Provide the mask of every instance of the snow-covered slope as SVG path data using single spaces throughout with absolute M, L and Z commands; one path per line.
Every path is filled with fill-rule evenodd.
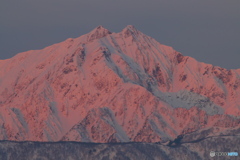
M 0 127 L 0 140 L 8 140 L 55 141 L 64 140 L 88 142 L 126 142 L 130 141 L 153 142 L 173 140 L 180 135 L 215 127 L 221 133 L 229 128 L 240 126 L 240 75 L 238 70 L 229 70 L 199 62 L 192 58 L 184 56 L 170 47 L 161 44 L 152 38 L 145 35 L 132 26 L 128 26 L 119 33 L 113 33 L 100 26 L 89 33 L 78 38 L 71 38 L 40 50 L 29 51 L 21 53 L 10 59 L 0 61 Z

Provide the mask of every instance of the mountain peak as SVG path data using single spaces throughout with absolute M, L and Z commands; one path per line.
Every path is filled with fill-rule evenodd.
M 127 25 L 124 29 L 132 30 L 133 31 L 137 31 L 136 27 L 132 25 Z
M 139 32 L 133 25 L 129 25 L 123 29 L 122 32 L 125 36 L 125 38 L 130 36 L 133 35 L 138 35 L 139 33 Z
M 93 41 L 93 40 L 101 38 L 106 36 L 112 33 L 107 29 L 100 25 L 100 26 L 97 27 L 91 31 L 88 35 L 88 41 Z
M 105 28 L 101 25 L 97 26 L 94 30 L 108 30 Z

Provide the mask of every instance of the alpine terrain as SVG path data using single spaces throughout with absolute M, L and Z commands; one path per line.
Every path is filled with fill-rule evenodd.
M 223 151 L 219 145 L 225 146 L 216 142 L 212 139 L 216 138 L 228 145 L 228 151 L 238 151 L 229 149 L 234 146 L 239 149 L 240 115 L 240 69 L 230 70 L 197 61 L 193 58 L 185 56 L 168 46 L 161 44 L 154 39 L 144 34 L 131 25 L 125 28 L 119 33 L 113 33 L 101 26 L 97 27 L 88 34 L 75 38 L 71 38 L 40 50 L 33 50 L 17 54 L 13 58 L 0 61 L 0 138 L 6 145 L 0 145 L 0 147 L 9 147 L 12 141 L 30 141 L 47 142 L 41 145 L 46 145 L 59 141 L 64 144 L 68 141 L 85 142 L 84 145 L 92 143 L 107 143 L 114 144 L 112 152 L 124 142 L 135 142 L 124 144 L 123 148 L 145 147 L 156 153 L 155 158 L 160 154 L 171 159 L 170 153 L 178 153 L 174 149 L 179 146 L 179 151 L 189 153 L 187 159 L 204 159 L 209 156 L 210 151 L 203 149 L 208 146 L 207 139 L 211 139 L 211 143 L 215 142 L 218 147 L 219 151 Z M 96 144 L 96 148 L 103 148 L 109 144 L 104 144 L 100 147 Z M 154 151 L 154 147 L 158 147 L 158 151 Z M 154 157 L 146 154 L 149 159 Z M 139 156 L 145 152 L 139 151 Z

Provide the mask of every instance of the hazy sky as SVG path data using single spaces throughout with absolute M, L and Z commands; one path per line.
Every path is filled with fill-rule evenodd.
M 193 57 L 200 61 L 216 65 L 230 69 L 240 68 L 240 0 L 117 0 L 23 0 L 1 0 L 0 5 L 0 59 L 4 59 L 9 58 L 20 52 L 35 49 L 40 49 L 71 37 L 72 38 L 78 37 L 83 34 L 87 33 L 99 25 L 101 25 L 113 32 L 119 32 L 127 25 L 131 24 L 144 33 L 154 38 L 163 44 L 171 46 L 176 50 L 185 55 Z

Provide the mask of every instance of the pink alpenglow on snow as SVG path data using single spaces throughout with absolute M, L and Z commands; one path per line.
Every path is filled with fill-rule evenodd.
M 239 128 L 240 124 L 240 70 L 229 70 L 197 61 L 190 57 L 184 56 L 171 47 L 161 44 L 154 39 L 137 30 L 134 26 L 129 25 L 119 33 L 114 33 L 100 26 L 87 34 L 76 38 L 71 38 L 40 50 L 32 50 L 18 54 L 9 60 L 0 60 L 0 127 L 0 140 L 31 141 L 55 141 L 106 142 L 163 142 L 172 140 L 180 135 L 212 129 L 209 135 L 222 135 L 230 129 Z

